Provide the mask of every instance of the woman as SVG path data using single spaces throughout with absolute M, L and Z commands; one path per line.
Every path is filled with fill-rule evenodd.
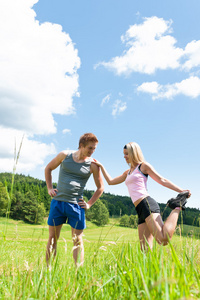
M 123 174 L 113 179 L 108 173 L 104 167 L 100 162 L 96 161 L 96 163 L 100 168 L 108 184 L 113 185 L 119 184 L 125 181 L 132 201 L 135 206 L 138 216 L 138 229 L 141 249 L 146 249 L 147 243 L 152 250 L 153 243 L 153 236 L 159 244 L 166 245 L 172 237 L 176 227 L 180 211 L 185 209 L 186 199 L 191 196 L 190 190 L 184 190 L 158 174 L 155 170 L 149 163 L 145 162 L 141 149 L 137 143 L 131 142 L 124 146 L 124 158 L 131 168 L 123 173 Z M 160 209 L 158 203 L 149 196 L 146 185 L 148 177 L 149 176 L 158 183 L 179 193 L 177 197 L 169 200 L 167 204 L 172 210 L 172 211 L 164 224 L 160 214 Z

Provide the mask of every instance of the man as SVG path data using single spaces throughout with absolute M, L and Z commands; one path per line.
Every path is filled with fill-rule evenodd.
M 91 157 L 97 146 L 98 140 L 94 134 L 90 133 L 86 133 L 80 137 L 79 143 L 79 147 L 77 151 L 62 151 L 45 167 L 45 176 L 48 192 L 52 198 L 48 221 L 49 229 L 49 237 L 47 245 L 46 256 L 47 266 L 52 252 L 56 255 L 57 242 L 61 231 L 62 225 L 67 222 L 71 227 L 73 243 L 74 243 L 73 252 L 73 256 L 76 266 L 78 257 L 80 250 L 80 264 L 83 264 L 84 259 L 83 232 L 86 226 L 85 223 L 85 209 L 89 209 L 98 199 L 103 194 L 103 181 L 101 176 L 99 167 L 92 162 L 93 160 Z M 83 191 L 88 180 L 92 173 L 97 188 L 90 200 L 86 203 L 83 199 Z M 54 189 L 52 185 L 52 171 L 58 167 L 60 165 L 60 169 L 57 189 Z

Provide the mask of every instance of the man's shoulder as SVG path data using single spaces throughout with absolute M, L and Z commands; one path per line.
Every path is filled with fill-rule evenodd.
M 64 150 L 59 153 L 61 153 L 65 155 L 66 156 L 67 156 L 75 152 L 75 150 L 70 150 L 66 149 L 68 150 Z
M 60 157 L 61 162 L 65 160 L 65 158 L 69 156 L 71 154 L 75 152 L 75 150 L 65 150 L 61 151 L 58 155 L 59 159 Z

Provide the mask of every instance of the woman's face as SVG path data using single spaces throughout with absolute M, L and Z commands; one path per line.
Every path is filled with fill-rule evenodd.
M 128 164 L 131 163 L 130 160 L 129 153 L 128 155 L 128 151 L 129 150 L 125 149 L 123 150 L 124 156 L 125 159 Z

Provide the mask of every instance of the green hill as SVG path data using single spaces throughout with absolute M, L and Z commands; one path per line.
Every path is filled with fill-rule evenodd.
M 30 176 L 26 176 L 21 174 L 16 174 L 14 183 L 13 192 L 13 196 L 16 197 L 16 195 L 25 195 L 29 192 L 33 193 L 36 199 L 39 204 L 43 203 L 47 216 L 50 208 L 51 198 L 48 194 L 45 181 L 34 178 Z M 130 197 L 126 196 L 115 195 L 108 193 L 103 193 L 100 199 L 105 205 L 109 212 L 110 217 L 120 217 L 124 215 L 136 215 L 136 211 L 134 206 L 131 201 Z M 180 214 L 179 223 L 200 227 L 200 213 L 199 209 L 191 208 L 187 207 L 186 211 Z M 1 187 L 7 186 L 9 192 L 11 188 L 12 173 L 0 173 L 0 179 Z M 165 204 L 159 204 L 161 209 L 161 214 L 164 220 L 167 218 L 171 210 L 168 207 L 167 209 Z M 89 190 L 85 190 L 84 193 L 86 200 L 91 198 L 93 191 Z M 2 202 L 3 193 L 2 187 L 0 190 L 0 207 L 2 212 Z M 56 184 L 53 185 L 56 187 Z

